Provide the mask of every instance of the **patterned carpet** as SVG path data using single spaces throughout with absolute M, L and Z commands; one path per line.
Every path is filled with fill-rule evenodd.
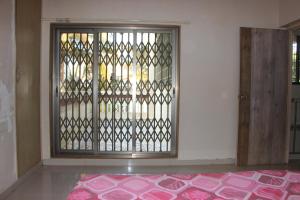
M 114 175 L 110 174 L 84 175 L 72 192 L 68 196 L 67 200 L 157 200 L 211 200 L 234 199 L 238 200 L 242 199 L 251 200 L 300 200 L 300 172 L 287 171 L 283 170 L 263 170 L 259 171 L 248 171 L 232 173 L 204 174 L 178 174 L 132 175 Z

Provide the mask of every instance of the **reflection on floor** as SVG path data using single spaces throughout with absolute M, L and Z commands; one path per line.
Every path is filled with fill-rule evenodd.
M 285 169 L 300 170 L 299 162 L 292 162 L 288 165 L 266 166 L 256 166 L 240 168 L 233 165 L 221 165 L 199 166 L 183 166 L 145 167 L 107 167 L 65 166 L 44 166 L 38 169 L 35 173 L 30 176 L 8 196 L 7 200 L 65 200 L 69 192 L 71 191 L 78 180 L 81 174 L 98 173 L 131 174 L 140 173 L 147 173 L 151 174 L 160 173 L 192 173 L 215 172 L 222 172 L 235 171 L 265 169 Z

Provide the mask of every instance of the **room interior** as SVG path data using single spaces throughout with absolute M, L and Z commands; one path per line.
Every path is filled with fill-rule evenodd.
M 296 187 L 300 182 L 299 166 L 300 144 L 299 126 L 300 120 L 300 15 L 298 11 L 300 2 L 296 0 L 157 0 L 149 1 L 127 0 L 91 0 L 87 1 L 71 0 L 1 0 L 0 5 L 0 95 L 0 199 L 83 199 L 194 199 L 187 194 L 194 194 L 198 199 L 201 195 L 210 195 L 206 199 L 300 199 L 300 192 Z M 250 182 L 248 186 L 234 185 L 238 181 L 233 177 Z M 144 185 L 145 192 L 137 191 L 139 184 Z M 106 189 L 92 188 L 92 182 Z M 86 198 L 78 196 L 85 193 Z

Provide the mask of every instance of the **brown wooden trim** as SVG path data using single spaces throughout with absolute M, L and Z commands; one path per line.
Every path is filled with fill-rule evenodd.
M 237 158 L 237 166 L 244 166 L 248 164 L 248 156 L 249 134 L 250 110 L 250 106 L 251 74 L 251 43 L 252 39 L 251 28 L 240 28 L 240 53 L 241 51 L 240 58 L 240 83 L 239 106 L 239 116 L 238 135 Z

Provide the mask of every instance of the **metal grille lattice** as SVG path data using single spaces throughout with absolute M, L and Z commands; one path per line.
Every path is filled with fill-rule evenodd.
M 171 33 L 159 33 L 145 32 L 143 33 L 137 33 L 137 83 L 136 121 L 137 119 L 136 134 L 137 132 L 136 150 L 142 152 L 147 152 L 151 151 L 158 152 L 163 152 L 170 151 L 171 147 L 171 123 L 172 81 L 172 56 Z
M 133 51 L 132 47 L 133 41 L 133 33 L 121 32 L 116 33 L 108 32 L 101 32 L 99 35 L 99 90 L 98 130 L 98 147 L 100 151 L 132 151 L 132 65 Z
M 93 62 L 93 34 L 85 33 L 62 33 L 60 36 L 60 72 L 59 87 L 60 85 L 59 104 L 60 115 L 59 118 L 59 125 L 60 130 L 59 134 L 60 142 L 60 149 L 65 150 L 78 151 L 82 150 L 87 151 L 92 150 L 92 130 L 93 126 L 92 117 L 92 94 L 93 87 L 92 82 L 93 74 L 92 70 Z
M 89 32 L 84 30 L 67 32 L 59 32 L 59 52 L 57 57 L 59 66 L 57 71 L 58 77 L 58 108 L 59 116 L 57 120 L 57 134 L 59 145 L 56 145 L 59 152 L 102 154 L 116 152 L 125 152 L 133 155 L 148 152 L 158 153 L 163 152 L 175 152 L 176 143 L 174 142 L 176 135 L 174 127 L 175 113 L 174 89 L 175 85 L 174 42 L 174 30 L 158 31 L 126 29 L 120 31 L 89 29 Z

